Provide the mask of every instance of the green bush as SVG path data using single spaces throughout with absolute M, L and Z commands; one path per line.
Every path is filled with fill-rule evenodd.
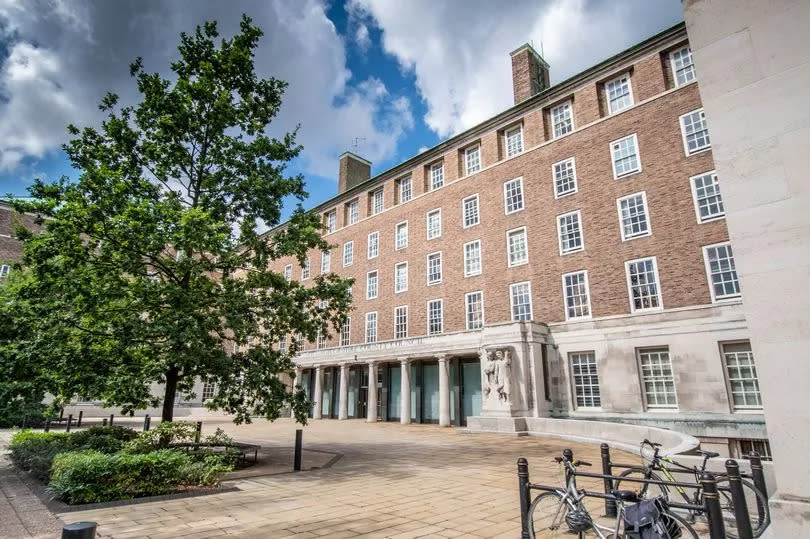
M 6 400 L 0 393 L 0 402 L 5 402 L 4 406 L 0 407 L 0 428 L 25 427 L 38 426 L 44 424 L 46 407 L 41 401 L 30 402 L 23 399 L 14 399 Z
M 47 481 L 49 476 L 52 462 L 57 454 L 69 450 L 71 434 L 50 432 L 44 433 L 24 430 L 14 434 L 9 445 L 11 459 L 19 467 L 30 472 L 40 480 Z
M 229 472 L 234 468 L 233 464 L 226 460 L 225 455 L 217 454 L 210 454 L 205 456 L 201 459 L 192 461 L 184 468 L 183 473 L 186 484 L 190 484 L 202 486 L 217 486 L 219 483 L 219 477 L 221 473 Z
M 117 426 L 95 426 L 83 431 L 77 431 L 71 437 L 70 442 L 71 446 L 77 450 L 95 450 L 104 453 L 114 453 L 122 449 L 125 444 L 138 437 L 138 433 L 125 427 Z
M 173 444 L 191 443 L 194 442 L 196 434 L 196 424 L 189 422 L 162 422 L 150 431 L 144 432 L 127 444 L 126 450 L 133 453 L 146 453 L 160 449 L 164 449 Z

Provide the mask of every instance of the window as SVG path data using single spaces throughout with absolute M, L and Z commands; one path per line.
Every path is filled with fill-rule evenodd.
M 346 321 L 344 323 L 341 327 L 340 334 L 340 346 L 347 346 L 350 344 L 351 328 L 351 318 L 347 317 Z
M 550 113 L 551 117 L 553 133 L 553 138 L 559 137 L 571 132 L 573 129 L 572 106 L 571 100 L 552 108 Z
M 464 275 L 467 277 L 481 274 L 482 270 L 481 243 L 479 239 L 474 241 L 464 244 Z
M 408 246 L 408 221 L 396 224 L 395 239 L 395 249 L 397 250 L 405 248 Z
M 400 339 L 408 337 L 408 306 L 397 306 L 394 311 L 394 339 Z
M 351 266 L 353 263 L 353 241 L 349 241 L 344 244 L 343 255 L 343 267 Z
M 527 240 L 526 227 L 521 227 L 521 228 L 509 231 L 507 233 L 508 266 L 512 267 L 524 264 L 528 262 Z
M 465 294 L 466 316 L 466 326 L 467 330 L 477 330 L 482 328 L 484 324 L 483 299 L 483 291 L 477 291 Z
M 601 408 L 601 399 L 595 354 L 591 352 L 568 353 L 571 366 L 571 371 L 575 402 L 577 408 Z
M 378 273 L 376 270 L 367 273 L 366 299 L 375 299 L 378 295 Z
M 442 283 L 442 253 L 440 252 L 427 255 L 427 284 L 430 285 Z
M 435 300 L 429 300 L 427 304 L 428 316 L 428 335 L 432 335 L 441 334 L 443 331 L 443 299 L 437 299 Z
M 634 134 L 618 140 L 611 143 L 614 177 L 617 179 L 640 171 L 641 167 L 638 154 L 637 143 L 637 136 Z
M 379 232 L 375 231 L 368 235 L 367 244 L 367 258 L 372 259 L 377 257 L 379 253 Z
M 581 212 L 579 210 L 558 216 L 558 230 L 559 250 L 561 255 L 567 254 L 583 250 L 584 248 L 583 237 L 581 225 Z
M 466 175 L 473 174 L 481 169 L 480 150 L 480 146 L 476 145 L 476 146 L 466 149 L 464 153 L 465 155 L 465 165 Z
M 692 59 L 690 47 L 686 46 L 670 53 L 670 58 L 673 75 L 676 87 L 683 85 L 695 79 L 696 75 Z
M 712 171 L 701 175 L 695 176 L 690 179 L 697 218 L 699 223 L 707 222 L 716 219 L 724 217 L 724 206 L 716 174 Z
M 301 281 L 309 279 L 310 275 L 310 259 L 306 258 L 301 270 Z
M 523 152 L 523 144 L 522 125 L 505 132 L 506 157 L 508 158 L 519 154 Z
M 762 404 L 757 374 L 751 347 L 749 341 L 739 343 L 727 343 L 722 345 L 723 356 L 731 392 L 732 402 L 734 409 L 762 409 Z
M 524 207 L 524 202 L 522 188 L 522 178 L 523 177 L 504 182 L 504 197 L 505 213 L 508 214 L 514 213 L 523 209 Z
M 323 335 L 321 331 L 318 331 L 316 338 L 316 348 L 318 349 L 322 349 L 326 347 L 326 339 L 324 335 Z
M 325 274 L 330 272 L 331 262 L 331 252 L 327 250 L 322 252 L 321 267 L 321 274 Z
M 707 274 L 710 287 L 712 300 L 716 301 L 740 297 L 740 287 L 735 265 L 732 248 L 730 242 L 703 247 Z
M 399 263 L 395 266 L 395 293 L 399 293 L 407 291 L 408 287 L 408 262 L 403 262 Z
M 647 408 L 677 408 L 677 403 L 673 371 L 667 347 L 659 349 L 639 350 L 639 357 L 641 369 L 642 384 L 645 396 Z
M 371 215 L 375 215 L 381 213 L 384 209 L 384 191 L 382 187 L 372 192 L 372 198 Z
M 512 316 L 512 321 L 517 321 L 532 320 L 531 291 L 530 282 L 526 282 L 516 283 L 510 285 L 510 300 Z
M 591 310 L 589 296 L 589 287 L 587 273 L 585 270 L 571 273 L 564 274 L 562 278 L 566 312 L 566 320 L 591 317 Z
M 710 148 L 711 144 L 704 112 L 702 108 L 701 109 L 688 113 L 680 117 L 681 128 L 685 151 L 687 156 L 704 150 Z
M 659 283 L 656 258 L 654 257 L 625 262 L 626 267 L 631 307 L 631 312 L 658 309 L 662 308 L 662 304 L 659 289 Z
M 619 215 L 621 235 L 623 241 L 638 237 L 651 235 L 651 233 L 646 209 L 647 205 L 645 192 L 641 192 L 621 198 L 617 200 L 617 207 Z
M 283 274 L 284 278 L 287 282 L 291 281 L 292 277 L 292 264 L 288 264 L 284 267 Z
M 576 170 L 574 158 L 570 158 L 563 161 L 553 164 L 554 192 L 556 198 L 575 193 L 577 192 Z
M 444 182 L 443 163 L 436 163 L 430 166 L 430 190 L 434 190 L 439 188 L 443 186 Z
M 749 440 L 741 439 L 737 441 L 739 450 L 738 454 L 740 458 L 748 458 L 749 453 L 754 451 L 758 453 L 762 461 L 773 461 L 770 445 L 768 440 Z
M 201 397 L 203 401 L 205 401 L 213 399 L 215 395 L 215 387 L 216 387 L 215 383 L 206 382 L 203 384 L 202 395 Z
M 633 105 L 633 100 L 632 89 L 630 79 L 630 73 L 628 72 L 608 82 L 605 86 L 609 111 L 611 115 Z
M 365 326 L 365 343 L 373 343 L 377 342 L 377 312 L 370 312 L 366 313 Z
M 335 232 L 336 228 L 336 213 L 334 209 L 326 214 L 326 220 L 325 218 L 326 225 L 326 229 L 327 233 Z
M 9 265 L 3 264 L 4 265 L 0 265 L 0 278 L 4 278 L 8 277 L 11 268 Z
M 359 205 L 358 200 L 354 200 L 349 202 L 347 206 L 347 220 L 348 224 L 353 224 L 359 222 Z
M 283 337 L 279 340 L 278 348 L 280 353 L 282 354 L 286 354 L 287 350 L 287 336 Z
M 463 228 L 467 228 L 479 224 L 480 220 L 479 207 L 479 196 L 476 194 L 463 199 L 462 203 L 463 215 Z
M 430 240 L 440 237 L 442 232 L 441 229 L 441 209 L 436 209 L 427 213 L 426 219 L 427 223 L 426 225 L 427 235 L 427 239 Z
M 410 201 L 412 198 L 412 180 L 410 176 L 402 178 L 398 181 L 398 186 L 399 202 L 402 203 Z

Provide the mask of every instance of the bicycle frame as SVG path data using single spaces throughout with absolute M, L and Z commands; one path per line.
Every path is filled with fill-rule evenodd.
M 706 467 L 709 458 L 705 456 L 701 467 L 688 467 L 681 464 L 668 457 L 662 456 L 658 454 L 659 450 L 658 446 L 653 446 L 654 450 L 653 458 L 649 466 L 645 466 L 646 470 L 661 472 L 667 480 L 676 483 L 680 482 L 674 476 L 668 467 L 663 462 L 678 468 L 678 471 L 694 475 L 696 484 L 700 486 L 700 478 Z M 676 490 L 682 497 L 687 504 L 700 505 L 700 497 L 702 489 L 698 486 L 695 490 L 694 498 L 690 498 L 684 487 L 676 484 L 674 486 Z

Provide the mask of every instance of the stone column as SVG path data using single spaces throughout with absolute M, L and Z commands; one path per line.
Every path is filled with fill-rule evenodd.
M 410 424 L 411 420 L 411 396 L 410 373 L 410 366 L 408 358 L 399 358 L 401 369 L 401 405 L 400 420 L 401 424 Z
M 437 355 L 439 375 L 439 426 L 445 427 L 450 426 L 451 422 L 450 405 L 450 391 L 449 368 L 448 359 L 445 354 Z
M 348 364 L 344 363 L 340 365 L 340 377 L 339 410 L 339 419 L 344 420 L 348 418 L 348 375 L 349 371 Z
M 317 366 L 314 370 L 315 381 L 314 386 L 313 405 L 313 419 L 322 419 L 322 366 Z
M 375 362 L 369 362 L 368 367 L 369 373 L 367 403 L 367 422 L 377 422 L 377 366 Z
M 294 378 L 293 384 L 293 388 L 296 389 L 301 386 L 302 369 L 300 367 L 296 366 L 294 370 L 295 380 Z

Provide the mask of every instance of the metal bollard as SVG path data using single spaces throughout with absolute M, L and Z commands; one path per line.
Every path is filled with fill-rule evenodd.
M 198 421 L 196 425 L 195 442 L 195 443 L 200 444 L 202 425 L 202 421 Z
M 769 500 L 769 497 L 765 480 L 763 467 L 759 453 L 753 450 L 749 455 L 753 482 L 756 488 L 761 492 L 764 497 L 766 502 Z M 757 506 L 759 522 L 762 522 L 765 518 L 765 508 L 762 504 L 760 499 L 757 496 Z
M 67 419 L 65 432 L 70 432 L 71 426 L 72 425 L 73 415 L 71 414 L 69 414 Z
M 102 426 L 107 426 L 108 423 L 108 419 L 107 418 L 103 418 L 102 422 Z
M 79 413 L 76 425 L 77 428 L 81 427 L 83 416 L 83 410 L 80 410 Z
M 61 539 L 94 539 L 96 536 L 97 523 L 90 521 L 83 521 L 65 525 L 62 531 Z
M 703 490 L 703 494 L 704 506 L 711 539 L 726 539 L 725 529 L 716 481 L 714 474 L 704 471 L 701 475 L 700 480 Z
M 109 421 L 109 426 L 113 426 L 114 414 L 110 414 Z
M 145 432 L 150 430 L 151 419 L 149 414 L 146 414 L 144 418 L 143 431 Z
M 50 430 L 51 423 L 51 419 L 49 418 L 47 418 L 45 422 L 44 431 L 45 432 L 49 432 Z
M 518 475 L 518 481 L 520 504 L 521 530 L 521 539 L 529 539 L 530 535 L 529 528 L 533 524 L 529 522 L 529 518 L 530 496 L 528 462 L 524 457 L 520 457 L 517 461 Z
M 604 491 L 607 496 L 605 499 L 605 516 L 610 517 L 615 517 L 617 513 L 617 509 L 616 500 L 612 497 L 613 485 L 612 479 L 608 478 L 604 478 Z M 602 473 L 605 475 L 612 475 L 611 470 L 612 472 L 609 447 L 605 442 L 600 445 L 602 465 Z
M 725 463 L 726 470 L 728 475 L 729 483 L 737 529 L 737 535 L 738 539 L 753 539 L 753 533 L 750 518 L 740 475 L 739 465 L 734 459 L 728 459 Z
M 303 429 L 296 429 L 295 443 L 294 452 L 294 461 L 293 465 L 294 471 L 301 471 L 302 459 L 302 437 Z

